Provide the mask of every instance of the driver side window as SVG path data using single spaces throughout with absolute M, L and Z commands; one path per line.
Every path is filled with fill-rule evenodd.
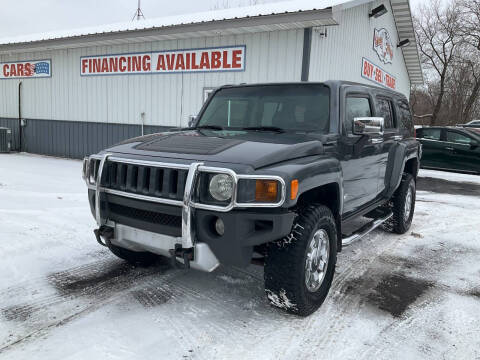
M 447 142 L 451 142 L 459 144 L 468 145 L 470 144 L 472 139 L 469 137 L 460 133 L 451 131 L 447 131 Z
M 346 98 L 346 104 L 345 109 L 346 107 L 345 118 L 345 126 L 347 134 L 353 134 L 353 122 L 354 118 L 359 117 L 371 117 L 372 115 L 369 97 L 360 97 L 354 96 L 356 97 L 351 96 Z

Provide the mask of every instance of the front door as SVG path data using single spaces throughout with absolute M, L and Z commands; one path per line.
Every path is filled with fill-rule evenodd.
M 341 161 L 343 172 L 344 204 L 343 215 L 347 216 L 355 212 L 365 205 L 374 200 L 378 194 L 378 183 L 379 169 L 378 164 L 383 138 L 379 135 L 357 135 L 353 134 L 353 119 L 356 117 L 369 117 L 373 116 L 373 99 L 370 93 L 365 92 L 364 88 L 349 87 L 348 92 L 342 96 L 343 105 L 341 108 L 345 110 L 341 116 L 343 119 L 343 139 L 342 141 L 344 149 Z
M 422 128 L 417 130 L 417 139 L 421 142 L 422 146 L 422 152 L 421 165 L 425 167 L 438 167 L 440 168 L 445 166 L 445 144 L 441 140 L 442 128 Z

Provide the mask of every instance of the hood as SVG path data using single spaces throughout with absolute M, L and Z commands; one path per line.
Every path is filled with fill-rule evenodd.
M 231 163 L 248 165 L 256 169 L 273 164 L 301 157 L 323 154 L 323 147 L 319 138 L 307 134 L 246 131 L 187 130 L 159 133 L 131 139 L 107 149 L 109 152 L 162 158 L 190 160 L 209 162 Z

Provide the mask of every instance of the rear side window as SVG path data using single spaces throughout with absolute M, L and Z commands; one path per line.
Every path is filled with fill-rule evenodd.
M 413 133 L 413 128 L 414 126 L 412 117 L 411 112 L 409 106 L 406 102 L 402 101 L 398 103 L 398 109 L 399 111 L 398 116 L 399 124 L 398 124 L 401 129 L 406 129 Z
M 345 125 L 347 133 L 352 133 L 353 125 L 353 119 L 357 117 L 371 117 L 372 115 L 370 103 L 369 99 L 366 97 L 347 97 L 346 102 L 346 108 Z
M 392 103 L 389 99 L 379 98 L 381 99 L 377 99 L 378 110 L 378 114 L 379 116 L 384 118 L 385 129 L 390 129 L 395 128 L 393 113 Z
M 451 142 L 459 144 L 469 145 L 471 143 L 472 139 L 469 137 L 460 133 L 451 131 L 447 131 L 447 142 Z
M 435 140 L 439 141 L 441 136 L 441 129 L 432 129 L 424 128 L 420 130 L 422 131 L 418 131 L 418 137 L 430 140 Z

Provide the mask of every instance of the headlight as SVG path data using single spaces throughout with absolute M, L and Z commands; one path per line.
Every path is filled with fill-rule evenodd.
M 88 165 L 89 159 L 90 158 L 86 157 L 83 159 L 82 176 L 83 180 L 85 180 L 87 179 L 88 169 Z
M 232 198 L 233 193 L 234 183 L 233 179 L 230 175 L 222 174 L 217 174 L 211 178 L 209 185 L 209 192 L 211 196 L 215 199 L 219 201 L 226 201 Z
M 96 181 L 97 174 L 100 162 L 100 160 L 92 158 L 86 157 L 83 161 L 82 178 L 90 185 L 95 185 Z

